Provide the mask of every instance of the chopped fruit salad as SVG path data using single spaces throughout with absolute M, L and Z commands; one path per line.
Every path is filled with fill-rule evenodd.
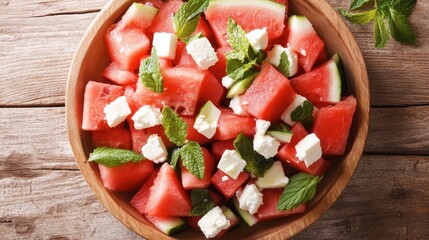
M 106 189 L 132 194 L 131 205 L 161 231 L 170 235 L 181 231 L 188 226 L 198 229 L 207 238 L 220 237 L 243 220 L 248 226 L 305 212 L 309 201 L 315 196 L 318 184 L 329 165 L 332 157 L 344 155 L 356 105 L 356 99 L 342 90 L 344 84 L 340 55 L 329 56 L 325 51 L 324 43 L 306 17 L 289 13 L 286 0 L 188 0 L 149 0 L 132 4 L 119 21 L 106 30 L 104 41 L 111 61 L 102 74 L 107 81 L 101 82 L 89 81 L 85 88 L 82 129 L 91 133 L 94 149 L 88 161 L 98 164 L 101 179 Z

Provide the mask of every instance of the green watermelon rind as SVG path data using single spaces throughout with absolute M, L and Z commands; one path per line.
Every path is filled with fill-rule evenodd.
M 168 235 L 172 235 L 181 231 L 182 231 L 187 228 L 188 225 L 187 224 L 182 218 L 176 217 L 171 217 L 160 220 L 158 220 L 153 224 L 163 232 Z
M 342 90 L 343 74 L 344 76 L 342 69 L 342 62 L 340 57 L 338 53 L 336 53 L 331 59 L 328 63 L 329 71 L 331 74 L 331 76 L 329 80 L 330 81 L 330 85 L 328 101 L 335 103 L 339 102 L 341 99 Z
M 272 11 L 277 12 L 284 15 L 285 9 L 285 5 L 269 0 L 210 0 L 209 2 L 209 6 L 205 12 L 209 12 L 219 7 L 231 6 L 240 8 L 247 5 L 248 6 L 254 6 L 259 8 L 268 9 Z
M 288 22 L 288 26 L 290 30 L 294 37 L 298 37 L 301 35 L 307 34 L 310 33 L 315 32 L 315 31 L 311 23 L 307 18 L 307 17 L 300 15 L 293 15 L 289 17 Z

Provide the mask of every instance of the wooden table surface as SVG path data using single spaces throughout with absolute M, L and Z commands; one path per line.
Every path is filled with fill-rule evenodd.
M 79 172 L 69 145 L 65 125 L 64 95 L 68 71 L 73 55 L 85 30 L 108 0 L 0 0 L 0 239 L 141 239 L 136 234 L 129 230 L 107 212 L 94 196 Z M 418 40 L 417 47 L 410 47 L 391 42 L 383 49 L 375 49 L 372 37 L 372 26 L 349 25 L 363 53 L 369 75 L 371 95 L 371 117 L 369 136 L 363 157 L 350 183 L 340 198 L 327 213 L 307 229 L 295 237 L 295 239 L 429 239 L 429 13 L 429 0 L 419 0 L 411 18 Z M 347 7 L 351 1 L 327 0 L 334 8 Z

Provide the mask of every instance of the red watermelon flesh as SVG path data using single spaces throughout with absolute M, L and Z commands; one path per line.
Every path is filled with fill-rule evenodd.
M 211 178 L 214 172 L 214 170 L 216 166 L 216 162 L 214 158 L 206 148 L 202 147 L 203 154 L 204 160 L 204 175 L 203 179 L 199 179 L 188 171 L 181 163 L 181 170 L 182 184 L 185 190 L 188 190 L 198 188 L 205 188 L 209 187 L 211 182 Z
M 283 112 L 293 101 L 296 95 L 287 78 L 279 72 L 269 63 L 264 63 L 258 76 L 254 80 L 252 84 L 241 98 L 241 105 L 245 111 L 258 118 L 273 122 L 278 120 Z
M 165 134 L 165 133 L 164 129 L 162 125 L 159 125 L 144 129 L 140 130 L 135 129 L 133 121 L 129 119 L 130 130 L 132 143 L 132 150 L 138 153 L 141 153 L 141 149 L 147 142 L 147 140 L 151 135 L 156 134 L 161 138 L 166 148 L 173 146 L 173 143 L 171 143 Z
M 230 177 L 222 171 L 221 170 L 217 170 L 217 171 L 213 176 L 211 180 L 212 183 L 226 199 L 230 199 L 236 192 L 246 181 L 249 177 L 249 174 L 246 172 L 241 172 L 238 177 L 234 179 Z M 221 180 L 225 175 L 228 179 L 225 181 Z
M 96 131 L 92 132 L 92 140 L 93 144 L 97 147 L 108 147 L 126 149 L 130 150 L 131 148 L 131 139 L 130 132 L 128 129 L 124 128 L 124 124 L 120 124 L 120 125 L 116 127 L 109 130 L 103 131 Z
M 130 6 L 126 12 L 122 17 L 118 25 L 121 28 L 136 28 L 145 29 L 151 25 L 153 19 L 156 15 L 158 11 L 159 10 L 155 7 L 150 5 L 154 5 L 152 4 L 147 4 L 137 3 L 135 2 Z
M 336 62 L 333 58 L 331 60 L 309 72 L 298 76 L 289 81 L 297 93 L 305 97 L 314 104 L 335 103 L 339 102 L 341 97 L 341 75 Z
M 326 107 L 320 109 L 314 123 L 313 132 L 319 137 L 322 147 L 322 151 L 324 155 L 343 155 L 346 147 L 350 129 L 352 122 L 357 103 L 355 98 L 353 96 L 349 96 L 334 106 L 330 106 Z
M 296 52 L 299 54 L 298 62 L 301 67 L 307 72 L 311 70 L 318 57 L 320 53 L 324 48 L 324 42 L 320 38 L 310 22 L 305 16 L 299 16 L 295 15 L 290 17 L 289 16 L 288 26 L 290 33 L 289 32 L 288 42 L 289 46 Z
M 289 164 L 293 167 L 301 172 L 305 172 L 314 175 L 321 176 L 327 169 L 329 165 L 329 162 L 321 158 L 315 162 L 309 167 L 305 165 L 304 161 L 300 161 L 296 156 L 296 151 L 295 146 L 304 138 L 309 134 L 307 132 L 301 123 L 298 123 L 293 126 L 292 131 L 293 134 L 290 143 L 284 145 L 279 151 L 277 156 L 281 160 Z
M 164 87 L 164 91 L 161 93 L 157 93 L 145 87 L 141 81 L 138 81 L 136 91 L 133 97 L 133 100 L 138 107 L 149 105 L 157 107 L 161 109 L 165 105 L 171 107 L 179 114 L 187 116 L 196 114 L 198 110 L 197 106 L 202 87 L 207 78 L 207 75 L 205 71 L 199 70 L 192 68 L 182 67 L 176 66 L 176 67 L 163 70 L 162 73 Z
M 150 189 L 153 185 L 154 181 L 157 176 L 160 170 L 156 169 L 151 173 L 151 174 L 144 184 L 131 200 L 130 202 L 133 207 L 141 214 L 146 214 L 146 207 L 148 199 L 150 193 Z
M 191 203 L 189 197 L 183 188 L 179 179 L 174 170 L 168 163 L 164 163 L 160 169 L 158 176 L 155 178 L 153 186 L 150 190 L 148 201 L 146 206 L 146 210 L 147 214 L 154 216 L 188 216 L 191 209 Z
M 226 64 L 227 60 L 226 58 L 226 54 L 232 50 L 232 48 L 228 46 L 223 46 L 225 47 L 221 47 L 216 50 L 216 53 L 219 60 L 216 63 L 216 64 L 209 68 L 209 71 L 219 80 L 220 80 L 225 76 L 227 75 L 226 70 Z
M 202 145 L 211 141 L 207 138 L 205 136 L 201 134 L 193 127 L 195 122 L 195 117 L 182 117 L 183 120 L 188 124 L 186 140 L 198 142 L 201 146 Z
M 201 88 L 201 93 L 199 101 L 198 108 L 201 108 L 207 101 L 211 101 L 214 105 L 219 105 L 222 99 L 224 99 L 226 92 L 225 88 L 224 88 L 219 80 L 214 76 L 210 73 L 210 71 L 205 70 L 206 76 L 205 80 Z
M 219 161 L 225 150 L 234 150 L 235 148 L 233 143 L 235 139 L 230 139 L 232 140 L 217 141 L 212 143 L 212 153 L 215 158 Z
M 89 81 L 86 86 L 84 96 L 83 116 L 82 123 L 82 129 L 88 131 L 93 131 L 108 130 L 110 129 L 105 118 L 104 110 L 105 106 L 109 104 L 115 100 L 119 97 L 124 95 L 124 88 L 120 86 L 102 83 L 91 81 Z
M 247 136 L 251 136 L 255 134 L 256 128 L 256 123 L 253 117 L 235 115 L 232 110 L 226 109 L 221 109 L 221 115 L 218 122 L 218 126 L 215 134 L 211 140 L 223 140 L 236 139 L 237 135 L 243 132 Z
M 186 46 L 185 42 L 179 41 L 177 43 L 175 61 L 174 59 L 174 64 L 180 66 L 187 67 L 198 68 L 198 66 L 195 62 L 191 55 L 187 53 Z
M 234 1 L 226 0 L 218 0 L 216 1 L 210 1 L 209 7 L 205 12 L 206 17 L 213 30 L 217 43 L 221 46 L 227 45 L 227 26 L 229 17 L 231 17 L 247 32 L 256 29 L 261 29 L 265 27 L 267 29 L 268 35 L 270 41 L 281 36 L 284 28 L 285 6 L 269 0 L 254 0 L 250 1 L 246 0 L 238 0 Z
M 263 191 L 262 189 L 263 199 L 263 205 L 260 206 L 257 213 L 257 218 L 261 221 L 276 219 L 296 214 L 302 213 L 306 211 L 306 203 L 302 204 L 295 208 L 290 210 L 280 211 L 277 210 L 277 205 L 281 195 L 283 191 L 283 189 L 264 189 Z
M 105 188 L 116 191 L 125 192 L 135 191 L 139 189 L 152 172 L 153 170 L 153 162 L 145 160 L 137 163 L 129 162 L 117 167 L 106 167 L 102 165 L 98 165 L 100 173 L 101 179 Z
M 115 62 L 113 62 L 103 71 L 102 75 L 106 78 L 114 82 L 115 83 L 123 86 L 136 83 L 138 78 L 138 75 L 133 72 L 132 72 L 122 69 L 120 64 Z
M 140 61 L 143 56 L 148 55 L 151 45 L 150 41 L 143 30 L 136 28 L 118 29 L 114 23 L 107 31 L 105 35 L 105 43 L 110 57 L 113 62 L 118 62 L 123 70 L 133 71 L 139 68 Z

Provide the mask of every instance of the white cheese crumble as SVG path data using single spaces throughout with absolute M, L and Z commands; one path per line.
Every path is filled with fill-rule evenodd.
M 242 159 L 238 152 L 235 150 L 226 150 L 223 154 L 218 164 L 217 168 L 219 169 L 229 176 L 234 179 L 236 179 L 243 170 L 246 164 L 246 161 Z
M 139 130 L 159 125 L 162 123 L 162 114 L 159 108 L 153 107 L 148 105 L 144 105 L 146 106 L 142 106 L 132 117 L 132 121 L 133 119 L 135 129 Z
M 292 102 L 281 115 L 281 119 L 290 126 L 291 126 L 295 125 L 296 121 L 295 123 L 291 118 L 291 113 L 298 107 L 302 105 L 307 100 L 306 98 L 302 96 L 297 94 Z
M 222 86 L 223 86 L 228 89 L 234 84 L 235 80 L 228 76 L 224 76 L 221 81 L 222 82 Z
M 259 119 L 256 122 L 256 133 L 253 140 L 254 150 L 263 156 L 267 159 L 273 157 L 278 153 L 278 149 L 281 145 L 279 141 L 274 138 L 270 136 L 265 134 L 269 127 L 271 123 L 267 121 Z
M 157 134 L 153 134 L 147 139 L 147 143 L 143 146 L 141 150 L 144 157 L 154 162 L 155 163 L 161 163 L 165 161 L 167 159 L 168 153 L 164 144 L 161 138 Z
M 233 110 L 234 114 L 242 116 L 249 116 L 249 115 L 241 106 L 240 99 L 241 101 L 241 96 L 234 96 L 231 100 L 229 106 L 232 110 Z
M 186 46 L 187 53 L 191 55 L 194 60 L 199 67 L 205 70 L 214 65 L 215 65 L 218 60 L 219 60 L 215 51 L 208 39 L 205 37 L 201 38 L 199 38 L 192 41 Z
M 303 139 L 295 146 L 296 152 L 296 156 L 299 160 L 304 161 L 305 165 L 309 167 L 315 162 L 322 157 L 322 150 L 320 142 L 320 139 L 313 133 L 312 133 L 308 135 Z
M 282 188 L 286 186 L 289 182 L 289 179 L 285 175 L 282 164 L 280 161 L 274 161 L 273 165 L 268 169 L 264 172 L 264 177 L 259 177 L 257 181 L 255 182 L 257 186 L 261 189 Z
M 276 45 L 268 52 L 266 60 L 267 61 L 276 67 L 278 67 L 280 63 L 282 53 L 285 52 L 288 58 L 289 64 L 289 69 L 290 77 L 294 76 L 298 71 L 298 55 L 290 48 L 284 48 L 280 45 Z
M 198 222 L 198 225 L 205 236 L 207 238 L 212 238 L 216 236 L 218 234 L 224 229 L 226 229 L 230 226 L 230 222 L 224 214 L 222 210 L 219 206 L 216 206 L 202 217 Z
M 152 44 L 155 48 L 157 52 L 157 56 L 161 58 L 163 58 L 174 59 L 175 57 L 177 45 L 177 38 L 175 34 L 171 33 L 159 32 L 155 32 L 153 38 L 153 42 Z
M 127 118 L 130 113 L 131 115 L 131 110 L 128 104 L 127 100 L 125 96 L 121 96 L 109 104 L 105 106 L 104 111 L 105 117 L 109 126 L 112 128 L 115 127 L 121 123 Z
M 268 44 L 268 34 L 265 27 L 261 29 L 255 29 L 246 34 L 246 37 L 249 41 L 252 47 L 257 51 L 262 50 L 266 48 Z
M 256 186 L 255 184 L 250 184 L 245 187 L 238 199 L 239 205 L 240 208 L 247 211 L 251 214 L 253 214 L 257 213 L 258 208 L 263 204 L 263 195 Z

